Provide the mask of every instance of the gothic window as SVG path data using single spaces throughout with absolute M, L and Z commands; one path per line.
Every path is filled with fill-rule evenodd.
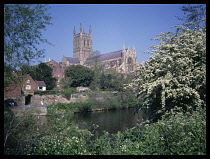
M 85 45 L 85 39 L 84 41 L 84 47 Z
M 87 45 L 89 48 L 89 40 L 87 40 Z
M 119 59 L 118 62 L 119 62 L 119 66 L 121 66 L 122 62 L 122 59 Z
M 114 60 L 110 62 L 110 66 L 113 67 L 117 64 L 117 60 Z
M 129 57 L 128 60 L 127 64 L 128 62 L 128 72 L 134 71 L 133 70 L 133 64 L 132 66 L 133 62 L 133 61 L 131 57 Z

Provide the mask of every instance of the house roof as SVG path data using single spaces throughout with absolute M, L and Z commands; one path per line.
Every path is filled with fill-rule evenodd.
M 66 60 L 70 62 L 69 63 L 75 64 L 80 63 L 79 59 L 74 57 L 66 57 Z
M 45 82 L 43 81 L 34 81 L 36 82 L 38 86 L 46 86 Z
M 93 62 L 97 59 L 99 61 L 104 61 L 117 58 L 120 57 L 122 57 L 123 56 L 122 51 L 123 50 L 117 50 L 119 51 L 109 52 L 111 53 L 102 54 L 98 56 L 95 56 L 91 58 L 87 58 L 86 62 Z

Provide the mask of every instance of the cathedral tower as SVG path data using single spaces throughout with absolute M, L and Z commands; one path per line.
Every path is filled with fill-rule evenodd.
M 73 47 L 73 57 L 78 58 L 80 60 L 80 64 L 83 65 L 86 60 L 86 59 L 90 57 L 92 53 L 92 32 L 91 25 L 89 29 L 89 34 L 86 34 L 82 28 L 81 23 L 80 25 L 80 33 L 76 34 L 76 31 L 75 26 L 73 32 L 74 36 Z

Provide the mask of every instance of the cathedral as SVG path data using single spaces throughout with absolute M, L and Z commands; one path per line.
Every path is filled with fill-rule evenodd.
M 104 64 L 105 69 L 107 69 L 112 68 L 121 73 L 128 73 L 132 71 L 136 70 L 137 58 L 135 49 L 131 50 L 130 48 L 126 48 L 123 46 L 122 50 L 119 50 L 108 53 L 95 56 L 92 57 L 92 30 L 90 26 L 89 30 L 89 34 L 85 33 L 83 30 L 82 26 L 80 24 L 80 31 L 77 35 L 76 30 L 74 27 L 73 33 L 74 37 L 73 44 L 73 57 L 69 57 L 63 56 L 62 60 L 62 64 L 66 65 L 66 66 L 78 64 L 86 66 L 90 66 L 90 65 L 95 63 L 96 61 Z
M 104 65 L 104 69 L 113 69 L 120 73 L 127 74 L 137 69 L 137 58 L 135 48 L 131 49 L 129 48 L 125 48 L 123 44 L 123 46 L 121 50 L 119 50 L 95 56 L 93 56 L 92 45 L 92 30 L 90 26 L 89 31 L 89 33 L 85 33 L 80 23 L 80 32 L 76 34 L 76 30 L 74 26 L 73 34 L 74 38 L 73 43 L 73 57 L 68 57 L 64 56 L 62 57 L 62 61 L 58 63 L 53 60 L 46 62 L 45 63 L 53 69 L 53 76 L 59 79 L 58 80 L 57 86 L 59 86 L 61 80 L 64 76 L 64 72 L 65 68 L 71 65 L 82 65 L 88 67 L 95 64 L 97 62 Z

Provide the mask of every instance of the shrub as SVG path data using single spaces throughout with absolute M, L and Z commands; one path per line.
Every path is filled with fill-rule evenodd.
M 15 113 L 14 113 L 9 109 L 5 107 L 4 114 L 4 154 L 7 155 L 20 155 L 24 153 L 24 147 L 26 144 L 31 145 L 32 145 L 34 139 L 36 138 L 37 134 L 37 129 L 39 129 L 39 125 L 37 121 L 37 118 L 33 115 L 34 111 L 32 108 L 31 108 L 24 112 L 22 112 L 22 116 L 21 117 L 17 117 Z
M 91 110 L 92 108 L 92 103 L 88 102 L 80 102 L 82 103 L 77 103 L 78 109 L 80 112 L 86 112 Z
M 51 94 L 49 95 L 53 94 L 57 94 L 57 92 L 53 90 L 47 90 L 45 91 L 34 91 L 34 94 L 44 95 L 48 95 Z
M 62 96 L 68 99 L 70 99 L 71 94 L 76 92 L 76 88 L 72 87 L 70 88 L 69 88 L 66 90 L 62 92 Z
M 190 113 L 188 112 L 184 113 L 177 108 L 173 109 L 165 115 L 163 115 L 163 118 L 156 123 L 154 123 L 146 127 L 144 134 L 144 141 L 147 146 L 147 149 L 145 149 L 145 154 L 172 155 L 206 155 L 206 114 L 205 109 L 197 108 L 197 110 Z

